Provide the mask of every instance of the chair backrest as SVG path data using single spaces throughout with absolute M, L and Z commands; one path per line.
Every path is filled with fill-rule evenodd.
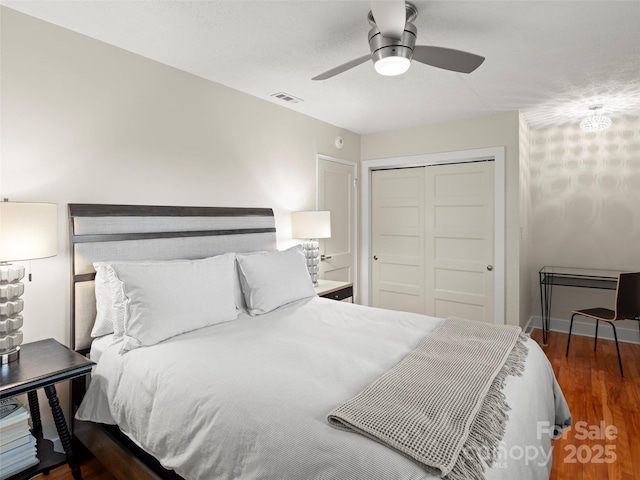
M 640 271 L 633 273 L 619 273 L 616 295 L 615 318 L 616 320 L 640 318 Z

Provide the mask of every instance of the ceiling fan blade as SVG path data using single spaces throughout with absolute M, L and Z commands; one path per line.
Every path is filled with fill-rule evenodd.
M 433 46 L 415 46 L 413 50 L 413 59 L 431 66 L 462 73 L 471 73 L 481 65 L 485 59 L 484 57 L 467 52 L 453 49 Z
M 368 54 L 361 57 L 355 59 L 333 68 L 311 79 L 313 80 L 323 80 L 327 79 L 361 64 L 371 59 L 371 54 Z
M 371 3 L 371 9 L 376 25 L 383 36 L 387 38 L 400 39 L 404 31 L 406 20 L 406 9 L 404 0 L 373 0 Z

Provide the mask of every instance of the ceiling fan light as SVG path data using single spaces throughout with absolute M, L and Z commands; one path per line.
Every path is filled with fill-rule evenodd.
M 394 56 L 389 56 L 378 59 L 375 63 L 374 67 L 377 73 L 386 76 L 396 76 L 405 73 L 409 69 L 411 61 L 406 57 Z

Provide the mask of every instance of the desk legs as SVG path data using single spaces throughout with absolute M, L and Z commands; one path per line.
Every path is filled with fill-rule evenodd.
M 543 335 L 542 343 L 543 347 L 547 345 L 547 337 L 550 325 L 550 314 L 552 291 L 552 285 L 549 280 L 540 272 L 540 285 L 541 305 L 542 337 Z
M 72 451 L 71 439 L 63 413 L 59 403 L 55 387 L 54 385 L 43 387 L 47 396 L 58 434 L 65 452 L 74 480 L 82 480 L 81 471 Z

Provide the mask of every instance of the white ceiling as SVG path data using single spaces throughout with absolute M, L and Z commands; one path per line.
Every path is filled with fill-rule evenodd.
M 369 52 L 367 42 L 369 1 L 353 0 L 234 1 L 224 0 L 58 1 L 0 0 L 3 5 L 219 83 L 270 101 L 361 134 L 454 120 L 519 109 L 533 128 L 577 122 L 587 114 L 589 105 L 600 102 L 611 117 L 640 114 L 640 1 L 414 1 L 418 9 L 418 44 L 436 45 L 468 51 L 487 57 L 481 68 L 466 76 L 416 63 L 401 77 L 382 77 L 375 73 L 371 61 L 326 81 L 310 81 L 313 76 Z M 270 96 L 281 91 L 305 100 L 296 104 L 287 104 Z

